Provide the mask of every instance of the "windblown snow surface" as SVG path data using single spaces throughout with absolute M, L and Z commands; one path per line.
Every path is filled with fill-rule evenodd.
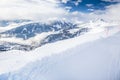
M 0 80 L 120 80 L 120 36 L 119 27 L 115 28 L 114 30 L 114 27 L 106 33 L 104 30 L 99 32 L 98 33 L 93 31 L 79 37 L 77 37 L 72 39 L 56 42 L 57 43 L 48 44 L 33 51 L 28 52 L 20 51 L 9 51 L 5 53 L 3 52 L 0 56 Z

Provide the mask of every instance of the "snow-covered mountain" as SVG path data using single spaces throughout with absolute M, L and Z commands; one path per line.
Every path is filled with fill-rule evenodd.
M 56 42 L 56 41 L 72 38 L 78 36 L 86 32 L 88 32 L 89 28 L 85 27 L 79 27 L 78 24 L 70 23 L 71 22 L 59 21 L 53 21 L 49 23 L 36 22 L 25 24 L 12 29 L 8 30 L 5 31 L 0 33 L 0 42 L 1 40 L 0 47 L 0 51 L 15 50 L 33 50 L 35 48 L 40 47 L 40 46 L 45 44 L 48 43 Z
M 24 53 L 25 52 L 11 51 L 13 52 L 4 53 L 3 56 L 1 54 L 0 59 L 2 60 L 0 67 L 1 65 L 1 72 L 3 71 L 4 74 L 0 75 L 0 80 L 119 80 L 120 78 L 120 52 L 120 33 L 119 26 L 113 26 L 112 29 L 109 30 L 109 35 L 106 34 L 106 31 L 96 32 L 93 33 L 92 31 L 87 34 L 74 38 L 63 41 L 58 42 L 44 46 L 40 47 L 37 49 L 28 53 L 24 54 Z M 18 69 L 19 68 L 15 68 L 20 66 L 25 63 L 24 67 Z M 52 55 L 55 53 L 57 55 Z M 4 66 L 2 63 L 5 63 Z M 14 71 L 14 69 L 17 69 L 17 70 Z M 19 53 L 23 53 L 23 54 L 19 54 Z M 63 51 L 61 52 L 58 51 Z M 6 71 L 3 70 L 8 70 Z M 64 45 L 64 49 L 63 47 Z M 69 50 L 68 48 L 69 46 Z M 11 58 L 12 56 L 12 60 Z
M 120 0 L 0 0 L 0 80 L 120 80 L 120 16 L 119 12 L 120 8 Z
M 109 27 L 118 25 L 118 23 L 116 22 L 110 22 L 106 21 L 103 19 L 96 19 L 94 20 L 88 21 L 80 23 L 75 23 L 69 22 L 62 20 L 57 20 L 46 22 L 37 21 L 25 20 L 21 20 L 5 21 L 1 21 L 0 23 L 4 25 L 8 24 L 7 25 L 6 27 L 0 27 L 2 31 L 0 31 L 0 51 L 18 50 L 22 50 L 29 51 L 37 48 L 48 43 L 50 43 L 62 40 L 73 38 L 81 35 L 90 31 L 90 30 L 94 33 L 96 32 L 107 31 Z
M 0 54 L 0 80 L 59 80 L 63 79 L 72 80 L 119 80 L 120 64 L 119 65 L 120 58 L 119 60 L 120 46 L 120 24 L 116 22 L 109 22 L 99 19 L 97 20 L 93 20 L 86 22 L 80 23 L 76 23 L 78 24 L 62 21 L 56 21 L 48 23 L 36 22 L 31 22 L 23 24 L 20 24 L 20 25 L 13 28 L 7 29 L 1 32 L 0 45 L 1 43 L 0 47 L 1 51 L 6 50 L 4 51 L 9 50 L 6 52 L 4 52 Z M 33 50 L 31 51 L 23 51 L 25 50 Z

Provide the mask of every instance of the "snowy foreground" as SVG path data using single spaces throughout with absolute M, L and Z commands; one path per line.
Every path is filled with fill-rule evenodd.
M 109 28 L 108 27 L 109 31 L 97 29 L 101 31 L 97 31 L 96 33 L 96 29 L 83 35 L 72 39 L 61 41 L 43 46 L 34 50 L 29 52 L 19 51 L 12 51 L 0 53 L 0 80 L 120 80 L 120 32 L 119 33 L 120 27 L 118 26 Z

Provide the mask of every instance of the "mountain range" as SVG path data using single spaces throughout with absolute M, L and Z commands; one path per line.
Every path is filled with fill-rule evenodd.
M 76 37 L 82 35 L 84 33 L 89 31 L 89 28 L 85 27 L 81 27 L 77 24 L 71 23 L 72 22 L 60 21 L 51 21 L 50 23 L 36 22 L 31 22 L 28 20 L 19 20 L 21 21 L 16 20 L 12 22 L 15 23 L 22 23 L 28 21 L 28 23 L 20 25 L 16 27 L 9 30 L 8 30 L 1 32 L 0 33 L 0 37 L 1 41 L 0 46 L 0 51 L 17 50 L 28 50 L 26 51 L 32 50 L 43 45 L 61 40 L 63 40 Z M 6 27 L 11 24 L 7 24 L 13 21 L 1 21 L 0 23 L 5 27 L 6 25 Z M 21 42 L 18 42 L 19 41 Z

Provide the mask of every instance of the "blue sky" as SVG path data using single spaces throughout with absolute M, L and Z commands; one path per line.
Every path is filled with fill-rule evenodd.
M 95 0 L 80 0 L 76 5 L 75 3 L 79 0 L 70 0 L 65 3 L 62 3 L 64 7 L 71 7 L 70 11 L 73 11 L 71 12 L 76 11 L 87 12 L 91 12 L 95 10 L 105 10 L 105 7 L 113 4 L 117 4 L 119 2 L 117 1 L 111 1 L 113 0 L 109 1 Z

